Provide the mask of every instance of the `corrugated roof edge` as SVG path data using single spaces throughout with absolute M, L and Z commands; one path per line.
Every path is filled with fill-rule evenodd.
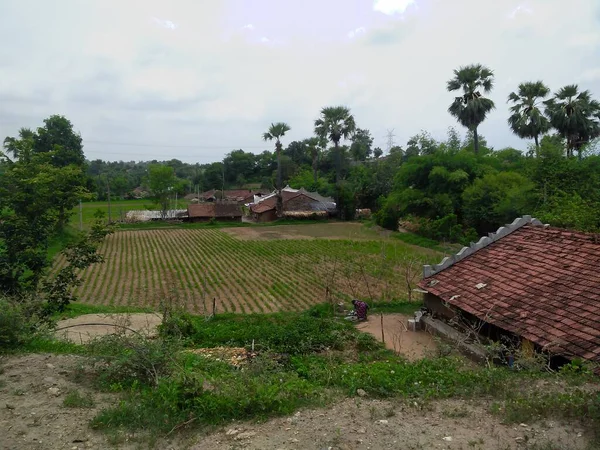
M 530 224 L 536 226 L 547 226 L 537 219 L 529 215 L 524 216 L 516 219 L 511 223 L 499 228 L 495 233 L 491 233 L 479 239 L 478 243 L 471 243 L 469 247 L 463 247 L 457 254 L 444 258 L 438 265 L 423 265 L 423 277 L 428 278 L 446 269 L 461 260 L 481 249 L 512 233 L 524 226 Z

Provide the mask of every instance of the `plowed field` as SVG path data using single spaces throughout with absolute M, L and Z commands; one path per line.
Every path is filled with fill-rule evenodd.
M 106 262 L 91 267 L 83 272 L 84 283 L 76 289 L 81 302 L 93 304 L 142 306 L 158 307 L 161 302 L 175 299 L 191 312 L 202 313 L 212 310 L 212 303 L 215 298 L 218 311 L 243 313 L 300 310 L 324 301 L 345 300 L 356 297 L 374 300 L 407 299 L 407 278 L 416 279 L 424 262 L 439 262 L 440 256 L 428 250 L 408 245 L 393 239 L 356 240 L 319 238 L 297 239 L 292 238 L 267 240 L 242 238 L 218 229 L 167 229 L 153 230 L 119 231 L 107 238 L 101 249 Z M 58 256 L 55 268 L 61 267 L 65 260 Z

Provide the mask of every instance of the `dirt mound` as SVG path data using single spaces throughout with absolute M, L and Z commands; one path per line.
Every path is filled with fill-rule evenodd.
M 128 334 L 139 333 L 149 336 L 155 335 L 158 326 L 162 321 L 162 316 L 157 313 L 133 313 L 131 314 L 88 314 L 69 319 L 59 321 L 57 325 L 57 336 L 79 344 L 85 343 L 97 337 L 118 333 L 124 333 Z

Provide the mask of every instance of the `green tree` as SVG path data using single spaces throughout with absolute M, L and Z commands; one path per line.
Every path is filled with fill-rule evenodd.
M 350 147 L 350 151 L 352 158 L 356 161 L 364 161 L 370 157 L 372 153 L 372 147 L 374 139 L 371 135 L 370 131 L 366 129 L 357 128 L 355 132 L 351 138 L 352 143 Z
M 181 184 L 176 176 L 173 168 L 169 166 L 161 164 L 153 164 L 148 167 L 148 183 L 152 196 L 161 209 L 161 215 L 163 219 L 167 217 L 167 213 L 170 208 L 170 201 L 175 192 L 180 188 Z
M 83 150 L 82 139 L 80 135 L 74 132 L 72 123 L 68 119 L 63 116 L 57 115 L 53 115 L 44 120 L 44 126 L 37 129 L 37 132 L 33 135 L 34 145 L 34 149 L 35 153 L 53 152 L 52 164 L 58 167 L 64 167 L 68 165 L 73 165 L 83 167 L 85 162 Z
M 535 184 L 522 175 L 514 172 L 489 173 L 481 178 L 475 180 L 473 184 L 466 188 L 463 194 L 463 216 L 466 224 L 476 229 L 479 234 L 495 231 L 501 225 L 512 222 L 515 218 L 533 211 Z
M 326 145 L 326 140 L 322 138 L 318 137 L 313 137 L 305 140 L 304 142 L 310 157 L 311 157 L 311 165 L 313 173 L 313 178 L 314 184 L 317 184 L 318 178 L 319 160 L 322 150 Z
M 600 136 L 600 102 L 591 98 L 591 94 L 587 90 L 580 92 L 577 85 L 569 85 L 562 88 L 549 100 L 545 102 L 547 107 L 546 112 L 552 125 L 566 141 L 567 145 L 567 156 L 571 158 L 576 150 L 581 155 L 582 149 L 594 139 Z
M 276 153 L 277 157 L 277 202 L 276 209 L 278 218 L 282 216 L 283 212 L 282 185 L 282 178 L 281 155 L 282 145 L 280 140 L 291 128 L 288 124 L 281 122 L 276 123 L 272 123 L 268 131 L 263 134 L 263 141 L 270 141 L 275 140 Z
M 54 235 L 60 216 L 56 198 L 68 192 L 73 195 L 72 189 L 80 189 L 76 182 L 81 178 L 81 169 L 72 165 L 64 167 L 55 167 L 52 163 L 53 153 L 34 154 L 31 139 L 18 143 L 20 154 L 19 159 L 12 161 L 0 151 L 0 160 L 3 170 L 0 180 L 0 292 L 16 295 L 36 288 L 48 265 L 47 252 L 49 239 Z
M 240 150 L 230 151 L 223 160 L 225 171 L 225 177 L 227 182 L 237 184 L 241 187 L 238 182 L 238 178 L 241 176 L 243 180 L 248 180 L 252 178 L 255 170 L 256 158 L 254 154 Z
M 380 158 L 383 154 L 383 150 L 380 148 L 378 147 L 373 150 L 373 155 L 375 158 L 376 159 Z
M 342 153 L 339 143 L 343 139 L 348 139 L 354 134 L 356 127 L 354 118 L 347 107 L 343 106 L 337 106 L 333 107 L 324 107 L 321 111 L 321 116 L 315 122 L 315 134 L 324 139 L 329 139 L 334 145 L 335 174 L 336 194 L 336 202 L 338 213 L 342 219 L 342 213 L 347 210 L 340 202 L 342 200 L 341 189 Z M 343 198 L 348 197 L 345 192 Z
M 462 90 L 462 95 L 455 98 L 448 110 L 450 114 L 456 118 L 460 124 L 473 132 L 474 138 L 475 154 L 479 153 L 478 127 L 486 118 L 488 113 L 495 108 L 494 102 L 490 99 L 483 96 L 483 94 L 489 94 L 493 87 L 494 74 L 491 70 L 479 64 L 476 65 L 464 66 L 454 71 L 454 78 L 447 82 L 447 90 L 451 92 Z
M 508 119 L 508 123 L 512 131 L 518 136 L 523 139 L 534 139 L 537 154 L 539 151 L 539 137 L 545 133 L 550 129 L 550 123 L 540 108 L 540 101 L 549 95 L 550 89 L 541 81 L 535 82 L 526 82 L 519 85 L 517 92 L 511 92 L 508 97 L 508 102 L 514 103 L 510 110 L 512 113 Z

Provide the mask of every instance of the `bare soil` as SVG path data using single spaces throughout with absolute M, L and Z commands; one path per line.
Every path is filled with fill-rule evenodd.
M 57 335 L 78 344 L 86 343 L 97 337 L 111 334 L 120 333 L 131 334 L 135 332 L 147 335 L 152 335 L 156 334 L 156 329 L 162 321 L 162 316 L 157 313 L 131 313 L 129 314 L 88 314 L 69 319 L 65 319 L 58 322 L 57 327 Z
M 381 316 L 373 314 L 368 316 L 368 320 L 364 322 L 358 322 L 356 328 L 372 335 L 379 341 L 382 342 L 382 327 L 384 342 L 387 348 L 405 356 L 408 360 L 412 361 L 432 355 L 436 349 L 436 343 L 431 334 L 424 331 L 408 331 L 407 324 L 410 316 L 402 314 L 383 314 L 383 328 Z
M 326 222 L 318 224 L 294 225 L 284 225 L 265 227 L 246 227 L 224 228 L 221 230 L 241 240 L 263 240 L 286 239 L 310 239 L 323 238 L 328 239 L 375 240 L 388 236 L 384 231 L 380 232 L 366 228 L 363 224 L 355 222 Z
M 327 408 L 303 410 L 290 417 L 276 418 L 263 423 L 235 422 L 215 431 L 196 429 L 158 439 L 154 448 L 163 449 L 343 449 L 526 449 L 537 443 L 539 448 L 582 449 L 589 448 L 586 433 L 578 427 L 556 422 L 502 425 L 501 418 L 490 413 L 490 405 L 484 400 L 472 402 L 462 400 L 442 401 L 429 404 L 408 404 L 397 401 L 384 401 L 358 397 L 344 400 Z M 104 407 L 116 404 L 119 398 L 116 394 L 99 393 L 91 388 L 82 369 L 85 359 L 79 356 L 33 354 L 0 359 L 0 449 L 22 450 L 95 449 L 117 448 L 126 450 L 151 448 L 147 436 L 121 432 L 103 433 L 89 429 L 89 421 Z M 72 390 L 92 394 L 95 403 L 92 408 L 68 408 L 62 405 L 65 397 Z M 551 443 L 553 447 L 542 447 Z

